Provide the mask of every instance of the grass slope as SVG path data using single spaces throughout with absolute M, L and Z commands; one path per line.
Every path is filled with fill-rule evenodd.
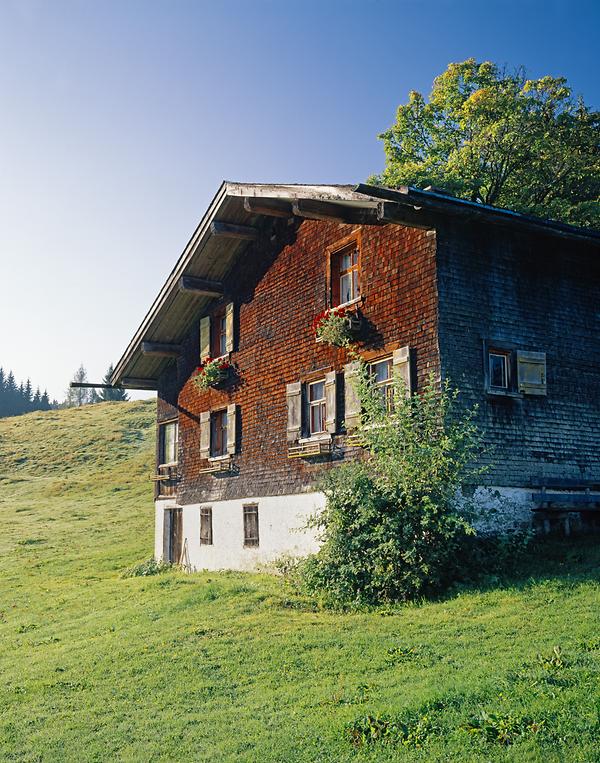
M 485 590 L 457 592 L 445 600 L 373 613 L 339 614 L 317 610 L 288 591 L 280 580 L 265 575 L 168 573 L 150 578 L 122 579 L 122 570 L 152 553 L 153 515 L 150 481 L 154 436 L 152 402 L 106 404 L 0 420 L 0 704 L 0 760 L 13 761 L 545 761 L 599 761 L 600 660 L 598 554 L 595 541 L 547 546 L 513 581 L 492 583 Z M 386 739 L 353 747 L 345 725 L 377 734 L 376 727 L 390 732 Z M 467 730 L 482 711 L 489 713 L 482 732 Z M 370 714 L 383 723 L 360 721 Z

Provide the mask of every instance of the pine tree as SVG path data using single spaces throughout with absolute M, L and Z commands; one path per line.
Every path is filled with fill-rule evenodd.
M 39 387 L 38 386 L 31 402 L 31 409 L 34 410 L 40 410 L 41 404 L 41 396 Z
M 37 410 L 33 403 L 32 392 L 32 387 L 30 379 L 28 378 L 25 385 L 24 392 L 24 410 L 26 411 Z
M 125 390 L 118 388 L 104 388 L 100 390 L 99 399 L 101 401 L 125 401 L 129 400 L 129 397 Z M 111 363 L 102 381 L 103 384 L 111 385 L 111 379 L 114 369 Z
M 52 407 L 49 398 L 47 390 L 45 390 L 41 396 L 40 403 L 40 410 L 45 411 L 49 411 Z

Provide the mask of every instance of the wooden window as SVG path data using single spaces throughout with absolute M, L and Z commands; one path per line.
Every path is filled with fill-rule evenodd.
M 258 510 L 258 504 L 251 504 L 249 505 L 244 505 L 243 510 L 244 536 L 244 547 L 259 547 L 259 533 Z
M 178 421 L 173 421 L 160 425 L 159 444 L 159 465 L 163 465 L 176 464 L 178 459 Z
M 393 367 L 392 357 L 383 360 L 377 361 L 370 364 L 370 370 L 373 376 L 375 385 L 381 399 L 383 405 L 386 411 L 391 412 L 394 407 Z
M 212 316 L 211 326 L 212 330 L 211 353 L 212 357 L 221 357 L 227 353 L 227 319 L 225 305 Z
M 210 434 L 210 453 L 211 457 L 216 457 L 226 455 L 228 451 L 227 446 L 228 412 L 224 409 L 211 413 L 210 418 L 211 431 Z
M 326 403 L 325 380 L 319 380 L 308 385 L 308 431 L 310 435 L 326 432 Z
M 200 545 L 213 545 L 212 513 L 212 507 L 200 507 Z
M 361 293 L 360 284 L 360 234 L 356 232 L 328 248 L 327 253 L 328 299 L 330 306 L 337 306 L 353 302 L 359 298 Z
M 508 353 L 495 350 L 491 350 L 488 354 L 489 374 L 489 384 L 490 388 L 502 391 L 509 391 L 510 367 L 510 354 Z

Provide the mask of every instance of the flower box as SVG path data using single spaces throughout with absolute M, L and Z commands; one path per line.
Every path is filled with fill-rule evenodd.
M 345 307 L 336 307 L 324 311 L 315 317 L 313 324 L 313 330 L 315 335 L 316 341 L 330 344 L 339 347 L 348 347 L 354 340 L 361 326 L 361 322 L 360 318 L 356 312 L 349 312 Z
M 231 363 L 226 358 L 207 358 L 198 368 L 193 380 L 199 390 L 204 390 L 210 387 L 217 387 L 227 379 L 229 375 L 231 367 Z

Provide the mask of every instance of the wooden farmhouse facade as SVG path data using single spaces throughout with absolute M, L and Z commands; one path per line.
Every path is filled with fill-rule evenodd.
M 465 404 L 479 406 L 478 418 L 490 450 L 485 485 L 511 499 L 510 516 L 490 509 L 490 521 L 527 522 L 535 505 L 534 486 L 564 481 L 563 487 L 600 482 L 600 234 L 455 199 L 440 192 L 358 186 L 255 185 L 224 182 L 116 368 L 111 382 L 127 387 L 158 390 L 158 416 L 155 485 L 156 556 L 196 568 L 254 568 L 285 553 L 302 555 L 316 548 L 317 540 L 305 526 L 308 517 L 324 505 L 324 496 L 314 487 L 321 473 L 357 453 L 351 434 L 360 412 L 351 378 L 357 367 L 346 349 L 315 341 L 314 318 L 324 311 L 343 304 L 360 355 L 369 363 L 383 391 L 397 372 L 416 393 L 431 374 L 460 388 Z M 212 384 L 198 384 L 198 366 L 214 370 Z

